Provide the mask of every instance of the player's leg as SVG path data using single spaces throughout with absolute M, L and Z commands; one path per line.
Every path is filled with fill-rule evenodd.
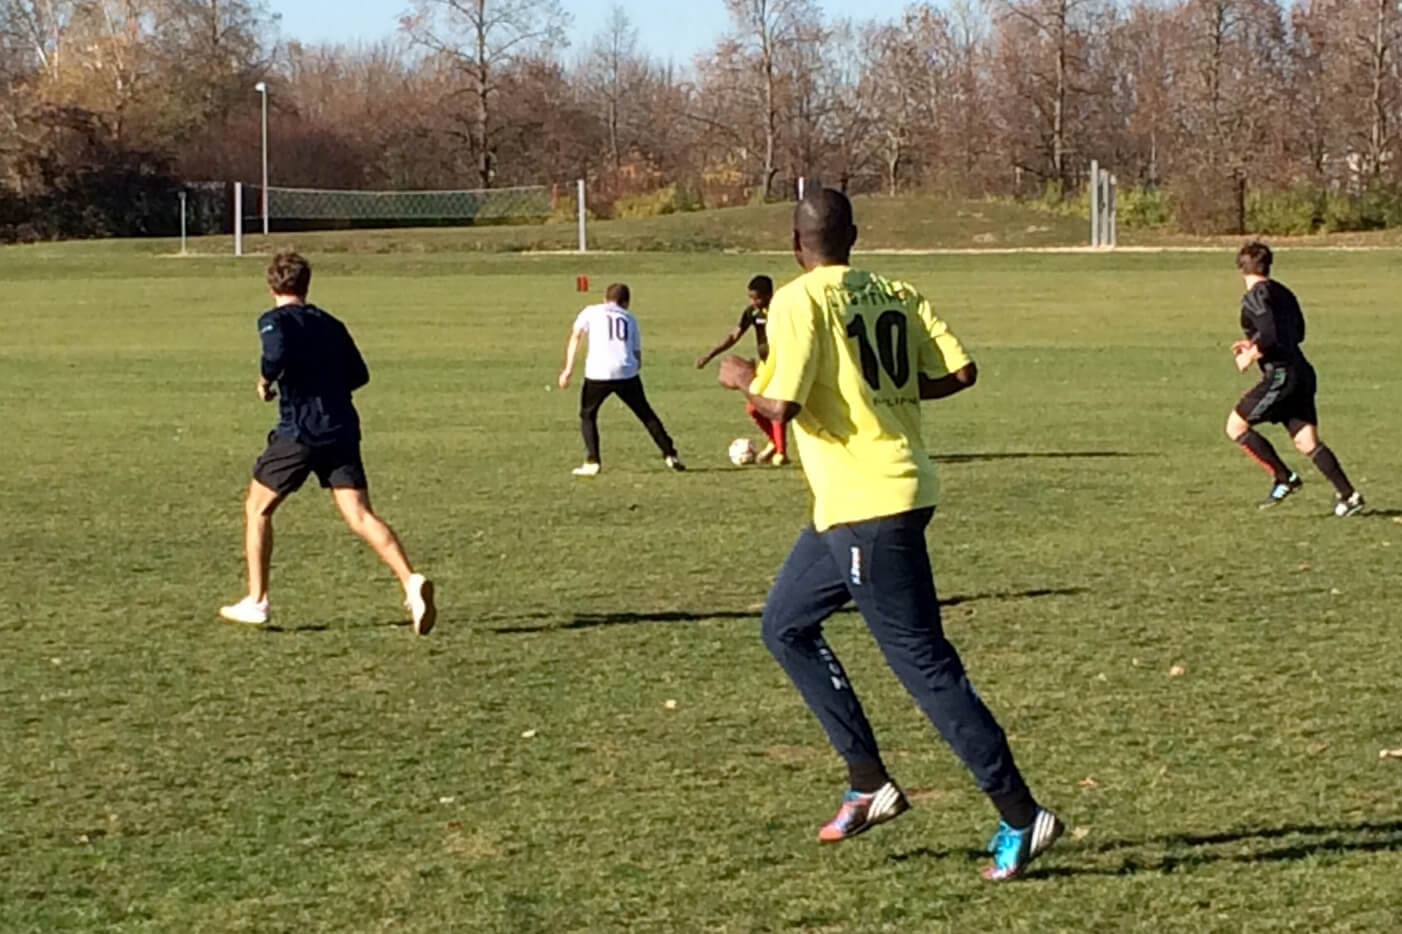
M 761 629 L 766 646 L 794 684 L 849 770 L 849 788 L 838 814 L 819 830 L 820 841 L 839 842 L 903 812 L 909 804 L 886 772 L 872 728 L 842 666 L 822 636 L 822 623 L 850 600 L 841 572 L 823 539 L 810 526 L 802 532 L 780 570 L 766 602 Z
M 668 466 L 675 470 L 683 470 L 685 466 L 681 463 L 672 439 L 648 401 L 640 376 L 619 382 L 617 392 L 619 396 L 641 422 L 647 430 L 666 461 Z
M 322 462 L 317 465 L 322 486 L 330 490 L 334 502 L 348 527 L 365 541 L 399 581 L 405 593 L 405 606 L 409 610 L 415 632 L 421 635 L 429 633 L 436 621 L 435 585 L 421 574 L 415 573 L 395 531 L 375 513 L 369 499 L 368 483 L 357 445 L 326 450 Z
M 1281 459 L 1273 446 L 1266 438 L 1255 431 L 1253 426 L 1267 420 L 1285 388 L 1286 375 L 1284 370 L 1275 370 L 1245 394 L 1234 409 L 1229 413 L 1225 429 L 1227 436 L 1272 476 L 1273 486 L 1266 499 L 1259 503 L 1263 508 L 1277 504 L 1301 486 L 1300 478 Z
M 1311 460 L 1319 471 L 1329 480 L 1336 490 L 1335 515 L 1349 516 L 1361 511 L 1365 504 L 1361 495 L 1350 481 L 1332 450 L 1318 438 L 1317 424 L 1299 419 L 1293 419 L 1287 423 L 1287 428 L 1298 451 Z
M 598 473 L 601 465 L 600 450 L 600 440 L 597 423 L 597 416 L 602 403 L 615 391 L 612 382 L 591 380 L 586 378 L 581 386 L 580 407 L 580 428 L 586 452 L 585 464 L 574 470 L 575 475 L 590 476 Z
M 267 446 L 254 463 L 253 474 L 244 502 L 244 546 L 249 592 L 240 602 L 220 608 L 220 616 L 229 621 L 260 625 L 267 622 L 270 612 L 268 589 L 271 557 L 273 548 L 273 515 L 282 501 L 302 486 L 312 469 L 312 450 L 294 441 L 273 434 L 269 435 Z
M 746 401 L 745 405 L 747 413 L 766 438 L 766 444 L 756 455 L 756 461 L 762 463 L 773 457 L 776 452 L 776 448 L 773 442 L 773 422 L 757 410 L 753 403 Z
M 788 428 L 787 423 L 780 421 L 771 421 L 771 429 L 770 438 L 775 450 L 770 462 L 777 466 L 781 466 L 787 463 L 787 440 Z
M 245 553 L 248 581 L 248 596 L 254 603 L 266 605 L 268 601 L 268 585 L 270 574 L 270 565 L 274 542 L 273 515 L 285 496 L 266 486 L 256 479 L 250 483 L 245 500 Z
M 1018 873 L 1062 832 L 1059 820 L 1037 805 L 1016 764 L 1002 728 L 971 685 L 957 651 L 944 634 L 924 533 L 933 510 L 924 509 L 846 527 L 830 540 L 835 558 L 847 558 L 847 586 L 890 666 L 941 736 L 970 770 L 978 786 L 987 794 L 1003 819 L 995 839 L 995 863 L 990 878 L 1001 879 Z

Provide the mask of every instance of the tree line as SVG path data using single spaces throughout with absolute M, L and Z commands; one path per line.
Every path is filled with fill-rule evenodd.
M 583 48 L 568 47 L 569 18 L 557 0 L 417 0 L 386 38 L 353 46 L 316 44 L 284 36 L 263 0 L 0 0 L 0 238 L 164 234 L 174 229 L 176 194 L 185 181 L 259 179 L 260 163 L 258 80 L 269 86 L 273 184 L 325 188 L 428 189 L 491 187 L 587 180 L 601 213 L 657 212 L 793 196 L 797 178 L 816 178 L 851 191 L 1035 198 L 1055 204 L 1080 198 L 1092 158 L 1116 171 L 1129 223 L 1170 223 L 1197 232 L 1353 228 L 1402 223 L 1402 3 L 1397 0 L 971 0 L 911 3 L 894 21 L 826 16 L 815 0 L 724 0 L 730 28 L 689 63 L 667 62 L 645 49 L 626 13 L 618 7 Z

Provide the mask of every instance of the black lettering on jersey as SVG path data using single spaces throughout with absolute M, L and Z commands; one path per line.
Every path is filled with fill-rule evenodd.
M 887 310 L 877 319 L 875 329 L 876 344 L 874 349 L 869 338 L 865 318 L 861 315 L 855 315 L 846 330 L 847 335 L 858 340 L 861 367 L 864 379 L 874 392 L 881 388 L 880 372 L 883 368 L 896 388 L 902 388 L 909 382 L 910 376 L 908 321 L 906 313 L 900 310 Z M 878 366 L 878 351 L 880 362 Z

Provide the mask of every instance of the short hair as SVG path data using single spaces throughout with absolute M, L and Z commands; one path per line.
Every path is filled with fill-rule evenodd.
M 747 287 L 749 292 L 753 292 L 758 294 L 772 296 L 774 288 L 772 278 L 766 275 L 757 275 L 750 280 Z
M 274 256 L 267 270 L 267 284 L 276 295 L 307 296 L 311 279 L 311 267 L 308 261 L 295 251 L 281 251 Z
M 626 307 L 629 304 L 631 296 L 629 287 L 625 284 L 621 283 L 615 283 L 608 286 L 605 293 L 606 300 L 615 304 Z
M 794 227 L 804 245 L 830 259 L 844 258 L 849 252 L 855 237 L 855 225 L 852 205 L 846 195 L 835 189 L 823 188 L 807 193 L 795 208 Z
M 1269 246 L 1260 240 L 1254 240 L 1242 245 L 1236 256 L 1236 265 L 1241 272 L 1246 275 L 1256 275 L 1269 277 L 1273 261 L 1273 253 Z

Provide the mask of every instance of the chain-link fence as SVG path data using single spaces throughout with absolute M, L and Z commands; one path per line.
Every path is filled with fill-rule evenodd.
M 515 219 L 540 219 L 551 216 L 554 200 L 551 187 L 543 186 L 473 190 L 429 191 L 363 191 L 284 188 L 270 186 L 268 190 L 268 216 L 275 221 L 393 222 L 422 221 L 498 222 Z M 257 186 L 249 186 L 245 198 L 245 216 L 261 216 L 261 196 Z

